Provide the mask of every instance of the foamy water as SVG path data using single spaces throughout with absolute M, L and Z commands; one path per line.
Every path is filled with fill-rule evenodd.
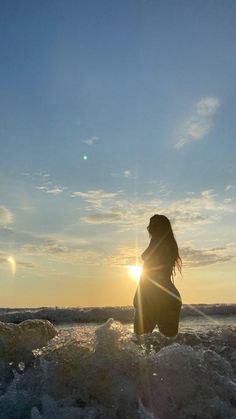
M 232 419 L 236 417 L 236 327 L 232 324 L 234 317 L 226 319 L 202 319 L 187 319 L 181 322 L 180 332 L 176 339 L 165 338 L 156 331 L 138 341 L 133 333 L 131 324 L 122 324 L 111 319 L 104 324 L 76 325 L 69 324 L 60 326 L 58 335 L 50 341 L 46 347 L 34 349 L 34 360 L 27 364 L 24 359 L 17 365 L 0 363 L 0 419 L 60 419 L 98 418 L 111 419 L 119 418 L 196 419 Z

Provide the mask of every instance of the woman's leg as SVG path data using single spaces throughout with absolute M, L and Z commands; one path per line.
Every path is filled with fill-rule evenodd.
M 151 282 L 147 281 L 141 281 L 141 279 L 135 295 L 134 300 L 135 315 L 134 318 L 134 332 L 139 335 L 147 333 L 151 333 L 155 327 L 157 323 L 157 303 L 155 295 L 156 288 Z
M 175 298 L 170 296 L 169 301 L 166 305 L 163 305 L 163 308 L 160 313 L 157 320 L 157 324 L 160 332 L 166 336 L 167 337 L 172 337 L 176 336 L 178 332 L 179 322 L 181 308 L 182 302 Z
M 138 334 L 139 335 L 147 333 L 151 333 L 155 327 L 157 323 L 156 317 L 154 313 L 150 313 L 150 309 L 142 307 L 138 307 L 135 309 L 134 324 L 134 333 Z

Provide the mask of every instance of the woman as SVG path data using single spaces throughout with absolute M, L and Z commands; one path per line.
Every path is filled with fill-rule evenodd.
M 178 291 L 172 281 L 175 274 L 176 266 L 181 274 L 182 261 L 179 255 L 178 247 L 175 239 L 169 219 L 163 215 L 154 215 L 150 220 L 149 226 L 147 227 L 151 240 L 149 245 L 142 255 L 143 263 L 143 271 L 134 299 L 135 314 L 134 325 L 134 332 L 139 335 L 145 333 L 151 333 L 157 324 L 161 333 L 169 337 L 175 336 L 178 332 L 179 319 L 182 302 Z

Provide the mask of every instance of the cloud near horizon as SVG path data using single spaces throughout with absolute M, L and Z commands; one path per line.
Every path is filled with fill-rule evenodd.
M 179 140 L 175 146 L 176 149 L 180 149 L 187 144 L 197 140 L 200 140 L 207 136 L 209 132 L 213 125 L 213 118 L 220 106 L 220 100 L 216 97 L 207 97 L 203 98 L 195 104 L 193 113 L 185 122 Z
M 214 248 L 197 249 L 191 246 L 183 246 L 179 249 L 183 264 L 183 268 L 198 268 L 202 266 L 206 266 L 221 263 L 229 262 L 235 259 L 235 245 L 233 248 L 229 245 L 224 247 Z M 125 267 L 128 265 L 142 264 L 141 254 L 142 254 L 144 249 L 140 247 L 128 246 L 119 246 L 112 254 L 103 255 L 103 263 L 113 266 Z
M 206 249 L 196 249 L 189 246 L 180 248 L 180 253 L 183 260 L 183 264 L 188 268 L 200 267 L 214 264 L 218 263 L 229 262 L 235 259 L 235 254 L 229 253 L 227 247 L 212 248 Z

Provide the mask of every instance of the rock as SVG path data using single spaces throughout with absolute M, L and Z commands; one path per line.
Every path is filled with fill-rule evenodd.
M 57 329 L 47 320 L 27 320 L 17 325 L 9 323 L 0 322 L 0 356 L 2 360 L 9 362 L 17 363 L 21 362 L 28 363 L 33 357 L 32 350 L 45 346 L 48 342 L 51 339 L 57 335 Z

